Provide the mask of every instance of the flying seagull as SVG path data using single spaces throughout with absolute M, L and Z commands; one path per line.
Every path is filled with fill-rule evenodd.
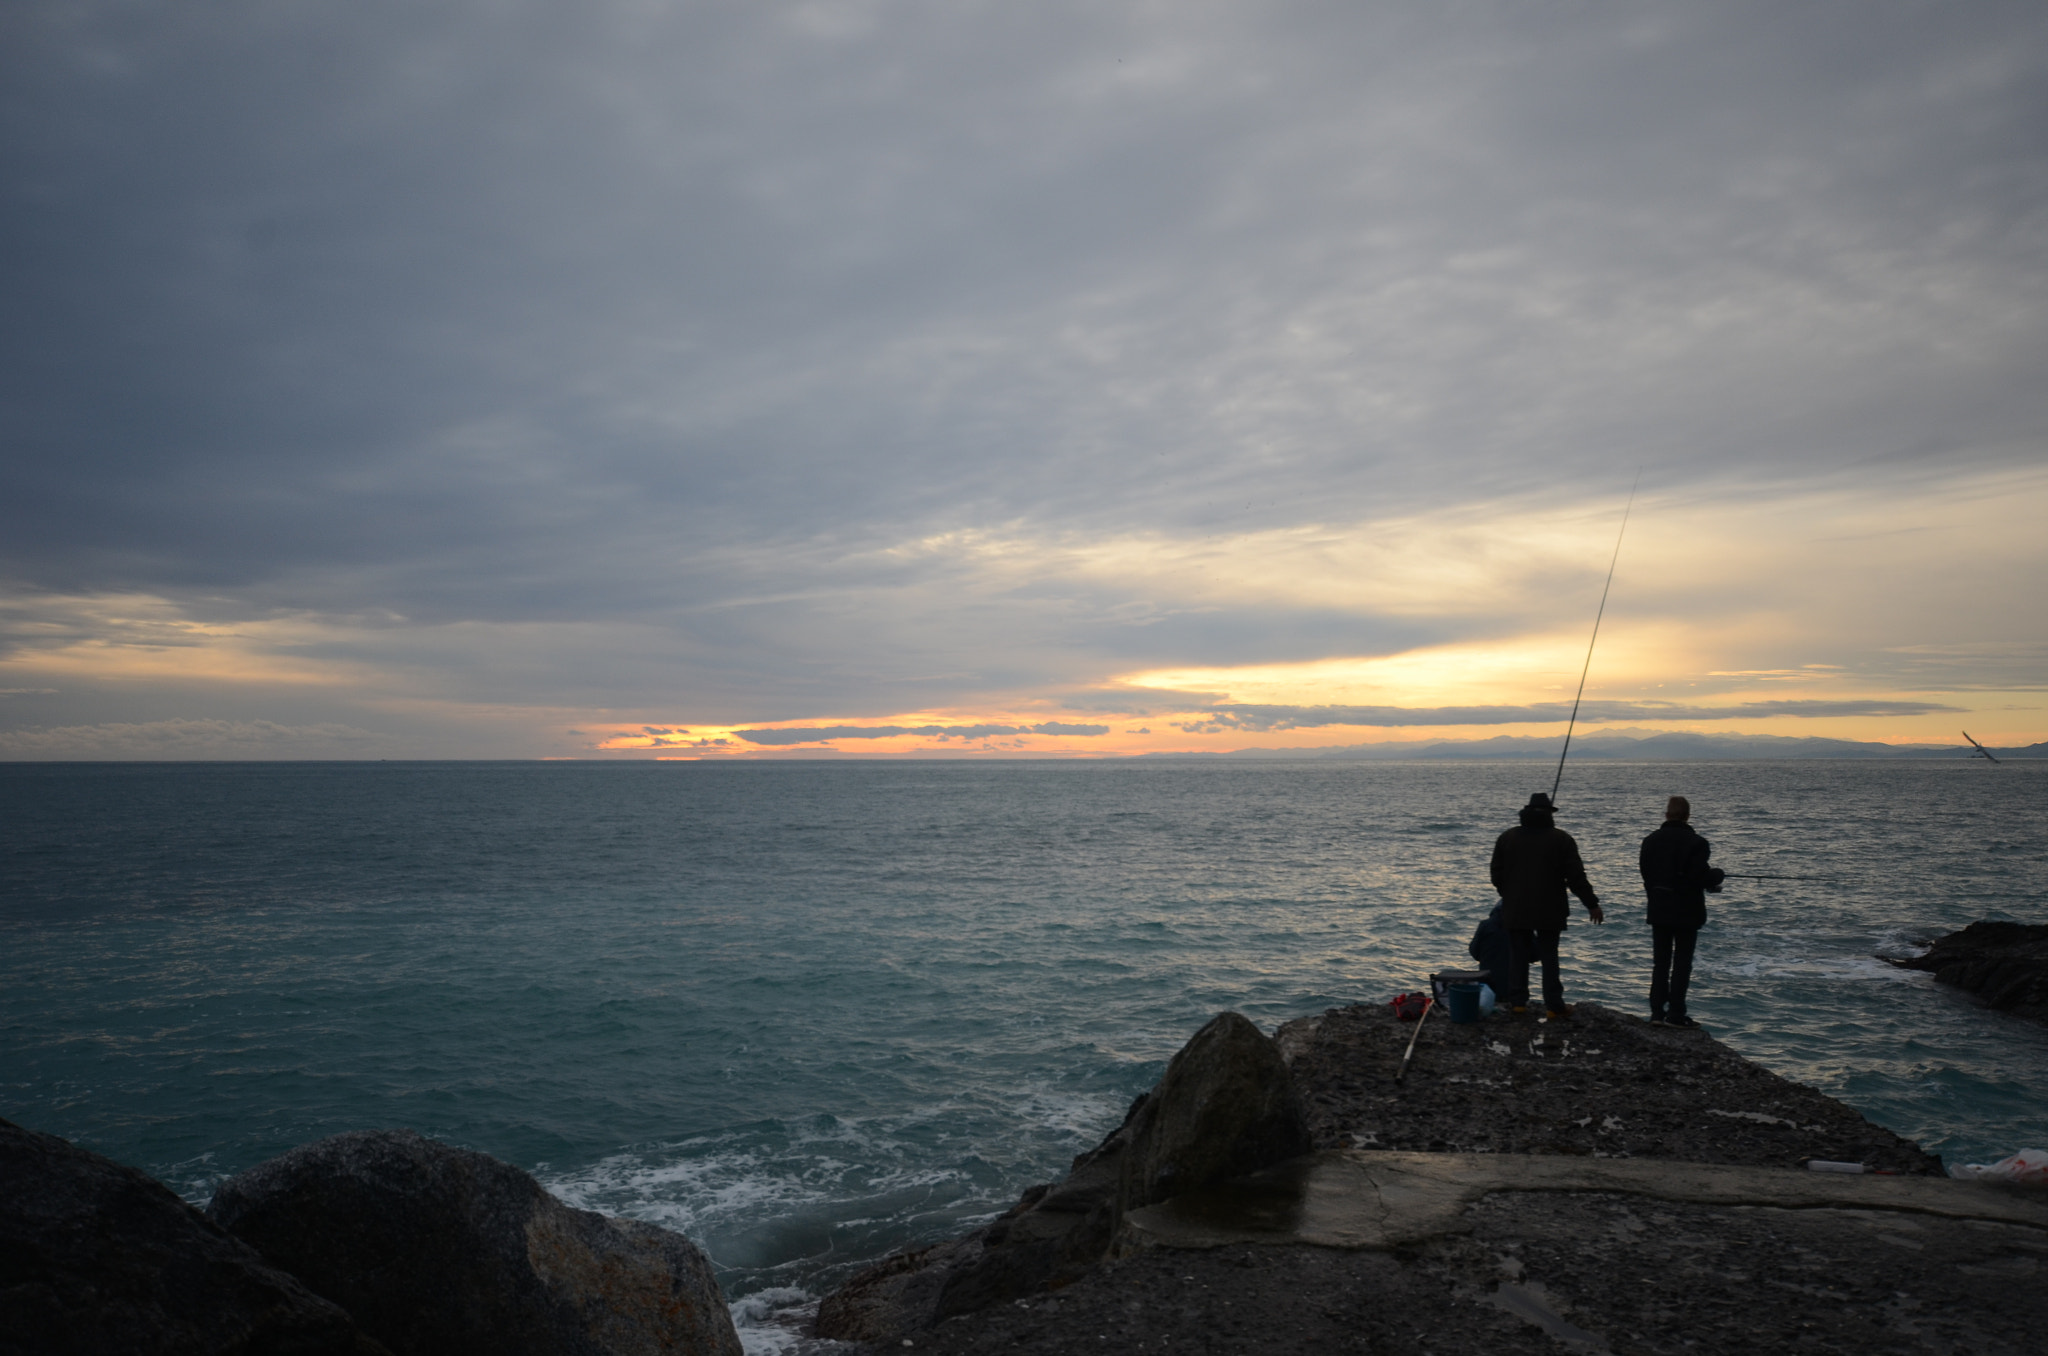
M 1980 755 L 1994 763 L 2000 762 L 1982 744 L 1977 741 L 1965 730 L 1963 733 L 1965 737 L 1974 747 L 1974 752 L 1969 756 L 1974 757 Z

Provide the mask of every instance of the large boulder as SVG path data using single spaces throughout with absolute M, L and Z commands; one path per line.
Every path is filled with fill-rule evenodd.
M 1063 1182 L 1031 1188 L 1004 1216 L 960 1239 L 893 1257 L 864 1272 L 822 1301 L 816 1325 L 818 1336 L 890 1343 L 945 1318 L 1066 1284 L 1120 1249 L 1124 1214 L 1186 1191 L 1309 1152 L 1312 1147 L 1305 1110 L 1281 1052 L 1247 1018 L 1228 1011 L 1211 1020 L 1175 1055 L 1156 1088 L 1134 1101 L 1122 1124 L 1094 1149 L 1077 1157 Z
M 487 1155 L 446 1146 L 404 1130 L 344 1134 L 309 1144 L 240 1174 L 221 1185 L 208 1210 L 209 1217 L 347 1311 L 399 1356 L 676 1356 L 740 1356 L 741 1347 L 722 1295 L 703 1254 L 684 1237 L 654 1226 L 573 1209 L 546 1193 L 530 1175 Z
M 345 1311 L 280 1271 L 145 1174 L 59 1139 L 0 1120 L 0 1353 L 45 1356 L 228 1356 L 388 1356 L 383 1347 L 365 1336 Z
M 1175 1055 L 1157 1086 L 1136 1109 L 1121 1175 L 1123 1209 L 1136 1209 L 1215 1181 L 1247 1174 L 1312 1149 L 1305 1112 L 1289 1069 L 1278 1047 L 1244 1016 L 1228 1011 L 1211 1020 Z
M 1991 1008 L 2048 1023 L 2048 926 L 1984 920 L 1935 940 L 1923 956 L 1896 963 L 1906 968 L 1933 972 L 1937 981 L 1958 987 L 1979 997 Z

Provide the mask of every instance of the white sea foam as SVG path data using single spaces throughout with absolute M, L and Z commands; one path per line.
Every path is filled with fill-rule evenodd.
M 1076 1142 L 1082 1147 L 1092 1147 L 1107 1131 L 1118 1123 L 1127 1105 L 1127 1100 L 1102 1093 L 1078 1092 L 1038 1085 L 1025 1087 L 1024 1094 L 1014 1105 L 1016 1115 L 1026 1123 Z
M 818 1297 L 800 1288 L 783 1286 L 760 1289 L 731 1303 L 729 1310 L 746 1356 L 834 1356 L 859 1350 L 858 1345 L 813 1337 L 807 1332 L 816 1314 Z
M 547 1187 L 574 1206 L 647 1220 L 697 1237 L 737 1227 L 758 1228 L 778 1220 L 828 1220 L 833 1231 L 896 1225 L 937 1208 L 975 1208 L 978 1196 L 1005 1184 L 977 1180 L 959 1161 L 933 1149 L 951 1136 L 931 1133 L 931 1126 L 959 1119 L 956 1107 L 919 1106 L 894 1116 L 871 1119 L 827 1118 L 636 1148 L 546 1180 Z M 1068 1116 L 1101 1115 L 1101 1099 L 1045 1098 L 1031 1122 L 1043 1121 L 1048 1107 L 1062 1125 Z
M 754 1222 L 797 1214 L 823 1203 L 871 1200 L 957 1183 L 963 1175 L 955 1168 L 912 1160 L 904 1152 L 876 1153 L 866 1158 L 808 1153 L 800 1143 L 781 1149 L 697 1140 L 609 1157 L 580 1171 L 547 1180 L 546 1187 L 571 1205 L 641 1219 L 692 1234 L 734 1221 Z
M 1716 960 L 1709 958 L 1694 972 L 1701 977 L 1716 975 L 1747 979 L 1776 979 L 1809 978 L 1866 982 L 1915 983 L 1917 972 L 1903 970 L 1873 956 L 1816 950 L 1803 952 L 1753 953 Z

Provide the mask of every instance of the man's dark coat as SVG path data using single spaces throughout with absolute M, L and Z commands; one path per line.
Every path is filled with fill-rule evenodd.
M 1709 866 L 1710 844 L 1682 820 L 1668 820 L 1643 840 L 1639 856 L 1639 867 L 1648 896 L 1647 921 L 1653 926 L 1696 931 L 1706 922 L 1705 892 L 1719 888 L 1724 873 Z
M 1499 836 L 1490 862 L 1490 880 L 1502 898 L 1502 924 L 1510 930 L 1565 930 L 1569 920 L 1568 888 L 1590 907 L 1599 901 L 1586 876 L 1574 838 L 1554 825 L 1549 815 L 1523 810 L 1520 825 Z

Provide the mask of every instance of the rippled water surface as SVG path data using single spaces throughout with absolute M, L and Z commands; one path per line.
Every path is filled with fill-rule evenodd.
M 1494 900 L 1485 878 L 1490 843 L 1550 771 L 1530 764 L 777 764 L 0 765 L 0 1114 L 138 1165 L 200 1201 L 219 1178 L 312 1138 L 352 1128 L 406 1126 L 522 1164 L 572 1202 L 681 1227 L 708 1248 L 731 1295 L 822 1289 L 859 1263 L 991 1212 L 1095 1141 L 1202 1020 L 1233 1007 L 1264 1024 L 1417 986 L 1429 970 L 1465 963 L 1464 942 Z M 2048 765 L 1952 762 L 1577 765 L 1568 770 L 1561 823 L 1578 837 L 1613 921 L 1566 934 L 1567 995 L 1641 1010 L 1649 957 L 1633 855 L 1669 793 L 1686 793 L 1724 868 L 1824 879 L 1730 883 L 1701 939 L 1694 1012 L 1731 1046 L 1955 1160 L 2048 1146 L 2048 1035 L 1874 958 L 1982 917 L 2048 922 Z

